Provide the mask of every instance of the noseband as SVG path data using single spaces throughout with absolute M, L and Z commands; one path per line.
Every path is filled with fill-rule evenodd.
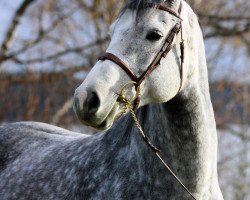
M 183 80 L 183 74 L 184 52 L 184 42 L 182 34 L 182 25 L 180 15 L 182 8 L 182 4 L 181 2 L 177 13 L 171 9 L 162 4 L 154 6 L 156 5 L 149 3 L 145 6 L 148 8 L 154 8 L 165 11 L 171 14 L 180 19 L 180 21 L 176 23 L 169 33 L 160 51 L 158 52 L 153 60 L 144 72 L 138 77 L 136 76 L 127 64 L 114 54 L 107 52 L 102 55 L 99 59 L 100 61 L 109 60 L 113 62 L 123 69 L 135 84 L 135 88 L 137 92 L 138 91 L 141 84 L 145 79 L 148 75 L 149 76 L 156 67 L 159 66 L 160 62 L 163 57 L 164 57 L 164 59 L 171 49 L 173 45 L 172 44 L 174 39 L 177 34 L 181 31 L 181 40 L 180 47 L 181 53 L 180 60 L 180 77 L 181 81 L 178 93 L 180 89 L 181 89 Z M 135 100 L 134 101 L 134 109 L 136 109 L 139 105 L 140 99 L 140 95 L 137 95 Z

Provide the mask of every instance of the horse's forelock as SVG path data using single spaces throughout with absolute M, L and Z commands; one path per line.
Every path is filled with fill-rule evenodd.
M 120 14 L 122 15 L 127 9 L 130 9 L 136 12 L 137 15 L 141 13 L 145 10 L 146 7 L 147 9 L 147 4 L 150 3 L 157 5 L 158 4 L 165 4 L 170 7 L 173 7 L 176 1 L 177 2 L 179 1 L 177 0 L 129 0 L 122 10 Z

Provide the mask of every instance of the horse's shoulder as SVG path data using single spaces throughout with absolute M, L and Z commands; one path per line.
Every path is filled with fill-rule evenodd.
M 56 126 L 40 122 L 18 122 L 14 123 L 6 124 L 0 127 L 0 138 L 7 137 L 32 137 L 42 135 L 47 135 L 48 137 L 52 135 L 57 136 L 63 136 L 76 137 L 78 136 L 87 137 L 88 135 L 70 131 Z
M 35 148 L 35 146 L 40 147 L 44 147 L 49 146 L 53 144 L 62 144 L 68 142 L 66 141 L 71 141 L 88 137 L 88 135 L 78 133 L 69 131 L 65 129 L 55 126 L 43 123 L 37 122 L 19 122 L 7 124 L 0 126 L 0 170 L 10 162 L 10 160 L 13 160 L 20 155 L 20 154 L 31 146 Z
M 26 144 L 24 143 L 30 144 L 36 142 L 49 141 L 47 142 L 60 141 L 65 141 L 88 137 L 90 135 L 87 135 L 75 132 L 70 131 L 56 126 L 44 123 L 38 122 L 18 122 L 14 123 L 6 124 L 0 127 L 0 146 L 13 145 L 18 145 L 19 143 Z

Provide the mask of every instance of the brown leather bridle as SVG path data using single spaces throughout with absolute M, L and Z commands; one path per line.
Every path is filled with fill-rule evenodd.
M 179 92 L 182 87 L 183 81 L 183 74 L 184 52 L 184 43 L 182 31 L 182 18 L 181 20 L 180 15 L 182 8 L 182 0 L 177 13 L 164 5 L 160 4 L 155 6 L 154 4 L 147 4 L 147 7 L 151 8 L 154 7 L 157 9 L 162 10 L 168 12 L 173 15 L 180 19 L 180 21 L 176 23 L 169 33 L 161 49 L 157 54 L 146 70 L 138 77 L 134 74 L 128 65 L 118 57 L 111 53 L 107 52 L 98 59 L 102 61 L 109 60 L 113 62 L 123 69 L 132 80 L 132 82 L 135 86 L 136 91 L 136 95 L 133 109 L 129 100 L 125 96 L 123 92 L 125 88 L 130 82 L 124 85 L 119 96 L 122 98 L 120 102 L 124 103 L 125 107 L 125 113 L 128 108 L 140 132 L 143 139 L 146 143 L 151 149 L 162 163 L 167 170 L 181 185 L 187 193 L 189 193 L 192 198 L 196 200 L 195 196 L 188 189 L 171 169 L 165 161 L 160 153 L 160 150 L 153 145 L 149 139 L 145 134 L 135 114 L 134 110 L 138 107 L 140 100 L 140 95 L 138 95 L 140 87 L 140 85 L 145 79 L 160 63 L 161 59 L 167 55 L 171 49 L 173 45 L 172 44 L 176 35 L 181 31 L 180 53 L 181 51 L 180 60 L 180 85 L 179 89 L 177 93 Z
M 180 21 L 176 23 L 169 33 L 160 51 L 158 52 L 153 60 L 144 72 L 138 77 L 137 77 L 126 63 L 114 54 L 108 52 L 104 53 L 100 58 L 99 56 L 99 60 L 103 61 L 105 60 L 109 60 L 113 62 L 123 69 L 135 84 L 135 89 L 137 90 L 140 86 L 147 76 L 149 76 L 156 67 L 159 66 L 160 62 L 163 57 L 164 57 L 164 59 L 171 49 L 173 45 L 172 44 L 176 35 L 181 31 L 181 40 L 180 47 L 181 53 L 180 60 L 180 80 L 181 78 L 180 86 L 178 92 L 181 89 L 183 80 L 183 74 L 184 52 L 184 42 L 182 34 L 182 20 L 180 16 L 180 15 L 182 8 L 182 3 L 181 1 L 178 11 L 178 13 L 173 10 L 162 4 L 157 5 L 150 3 L 149 3 L 145 6 L 148 8 L 154 8 L 165 11 L 171 14 L 180 19 Z M 138 106 L 140 101 L 140 97 L 141 96 L 137 95 L 135 100 L 134 101 L 134 108 L 135 110 Z

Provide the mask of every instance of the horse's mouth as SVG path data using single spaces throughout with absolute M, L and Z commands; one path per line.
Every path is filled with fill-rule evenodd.
M 116 114 L 118 106 L 116 105 L 115 104 L 109 113 L 100 124 L 94 127 L 95 128 L 101 130 L 106 130 L 110 128 L 111 128 L 116 117 Z
M 101 130 L 106 130 L 110 128 L 112 126 L 113 122 L 110 122 L 110 119 L 109 121 L 106 117 L 103 122 L 95 127 L 94 128 Z
M 122 116 L 121 113 L 123 112 L 119 111 L 121 107 L 119 102 L 117 101 L 116 101 L 110 111 L 111 112 L 106 112 L 108 113 L 104 116 L 103 120 L 98 121 L 94 118 L 90 118 L 88 115 L 84 115 L 76 112 L 78 119 L 84 124 L 88 126 L 90 126 L 96 129 L 101 130 L 107 130 L 113 126 L 114 121 Z

